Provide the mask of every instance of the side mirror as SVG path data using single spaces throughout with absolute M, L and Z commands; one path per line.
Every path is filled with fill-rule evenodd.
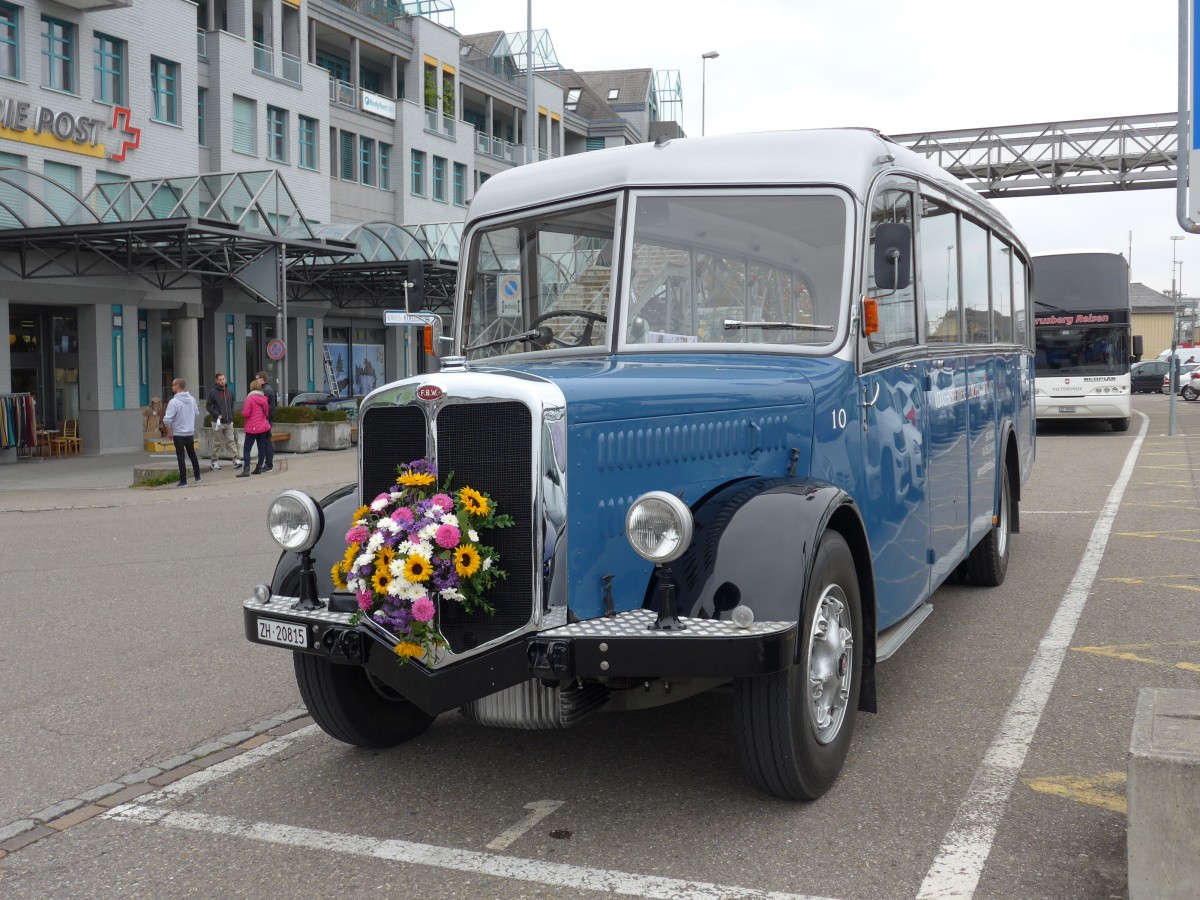
M 1134 335 L 1132 339 L 1132 355 L 1136 358 L 1140 359 L 1144 353 L 1143 335 Z
M 406 306 L 406 312 L 419 312 L 425 308 L 424 287 L 424 264 L 422 259 L 409 259 L 407 263 L 407 280 L 411 285 L 405 292 Z
M 877 227 L 875 235 L 874 268 L 874 278 L 876 286 L 883 290 L 901 290 L 910 284 L 912 234 L 909 226 L 902 224 L 882 224 Z

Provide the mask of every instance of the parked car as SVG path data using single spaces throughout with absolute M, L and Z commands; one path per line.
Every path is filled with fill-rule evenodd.
M 1180 366 L 1179 371 L 1179 393 L 1186 400 L 1193 401 L 1200 398 L 1200 364 L 1194 363 Z M 1169 372 L 1162 378 L 1162 389 L 1164 393 L 1169 392 L 1170 388 L 1170 374 Z
M 1164 393 L 1163 383 L 1164 378 L 1169 372 L 1169 366 L 1167 360 L 1144 360 L 1131 365 L 1131 389 L 1132 393 L 1149 392 Z
M 328 408 L 326 405 L 332 402 L 344 399 L 334 394 L 326 392 L 303 392 L 295 395 L 290 401 L 290 405 L 297 406 L 309 406 L 324 409 Z

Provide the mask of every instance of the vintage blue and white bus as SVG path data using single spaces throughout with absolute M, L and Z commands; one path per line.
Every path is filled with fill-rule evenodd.
M 490 179 L 474 197 L 464 234 L 452 348 L 438 369 L 378 388 L 360 407 L 359 482 L 321 501 L 288 491 L 271 506 L 269 528 L 284 550 L 272 582 L 258 586 L 242 610 L 248 639 L 291 649 L 300 692 L 320 728 L 351 745 L 390 746 L 417 737 L 438 714 L 457 708 L 481 725 L 563 728 L 594 711 L 638 710 L 730 684 L 732 741 L 751 782 L 775 797 L 813 799 L 829 788 L 843 766 L 859 711 L 875 711 L 877 669 L 931 612 L 930 597 L 949 578 L 994 587 L 1006 577 L 1022 492 L 1035 457 L 1029 256 L 998 210 L 924 159 L 871 130 L 846 129 L 673 140 L 576 155 L 516 169 Z M 515 524 L 476 536 L 496 553 L 508 577 L 487 589 L 487 609 L 465 607 L 459 591 L 424 577 L 420 532 L 401 546 L 393 538 L 422 506 L 388 512 L 397 496 L 432 469 L 482 493 Z M 347 566 L 376 573 L 372 588 L 342 585 Z
M 1132 313 L 1129 288 L 1129 265 L 1122 254 L 1105 251 L 1072 251 L 1040 254 L 1033 256 L 1035 345 L 1035 406 L 1038 419 L 1086 419 L 1107 421 L 1116 432 L 1129 430 L 1131 407 Z

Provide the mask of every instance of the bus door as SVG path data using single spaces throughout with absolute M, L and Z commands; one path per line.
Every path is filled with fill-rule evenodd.
M 929 434 L 927 474 L 931 555 L 932 559 L 931 584 L 936 587 L 953 571 L 965 551 L 968 525 L 968 503 L 966 366 L 963 357 L 948 357 L 930 362 L 927 379 Z
M 996 504 L 998 447 L 997 442 L 998 428 L 996 396 L 997 386 L 994 358 L 985 356 L 969 358 L 967 375 L 968 457 L 970 488 L 970 518 L 968 547 L 972 547 L 987 534 L 991 527 Z

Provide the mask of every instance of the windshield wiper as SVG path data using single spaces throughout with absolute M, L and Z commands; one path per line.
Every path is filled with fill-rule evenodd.
M 1041 301 L 1035 300 L 1034 302 L 1036 307 L 1038 307 L 1055 312 L 1064 313 L 1070 313 L 1071 311 L 1058 306 Z
M 519 341 L 546 344 L 553 338 L 553 333 L 549 327 L 543 325 L 537 328 L 504 337 L 498 338 L 465 348 L 464 353 Z
M 830 326 L 780 321 L 747 321 L 726 319 L 723 323 L 723 329 L 728 330 L 753 327 L 771 329 L 803 329 L 811 331 L 828 332 L 835 331 L 834 326 Z

